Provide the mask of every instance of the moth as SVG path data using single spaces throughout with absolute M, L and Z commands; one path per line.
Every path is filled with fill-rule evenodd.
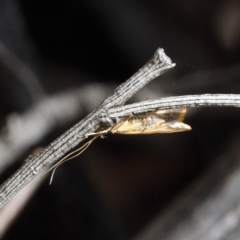
M 183 121 L 187 111 L 186 109 L 171 109 L 169 110 L 158 110 L 154 112 L 136 115 L 132 117 L 131 116 L 126 119 L 115 126 L 111 130 L 112 133 L 125 134 L 150 134 L 167 133 L 171 133 L 187 131 L 191 130 L 190 126 L 182 122 Z
M 95 132 L 86 134 L 86 137 L 93 135 L 96 135 L 92 139 L 87 142 L 82 146 L 69 154 L 62 159 L 56 164 L 50 168 L 47 172 L 53 169 L 53 172 L 50 180 L 50 184 L 51 184 L 54 174 L 58 166 L 71 159 L 79 155 L 88 148 L 91 143 L 97 138 L 102 135 L 107 133 L 120 134 L 152 134 L 167 133 L 171 133 L 182 132 L 191 130 L 191 127 L 183 122 L 185 116 L 188 109 L 169 109 L 167 110 L 158 110 L 148 113 L 140 114 L 136 114 L 128 117 L 124 119 L 114 126 L 115 127 L 101 128 Z
M 152 134 L 167 133 L 171 133 L 182 132 L 191 130 L 191 127 L 183 122 L 185 116 L 188 109 L 169 109 L 167 110 L 157 110 L 153 112 L 141 114 L 132 115 L 121 121 L 116 125 L 112 127 L 105 129 L 101 129 L 95 133 L 86 134 L 87 136 L 99 134 L 104 134 L 110 132 L 114 134 Z

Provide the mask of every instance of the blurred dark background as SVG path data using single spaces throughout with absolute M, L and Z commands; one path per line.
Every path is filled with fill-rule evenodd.
M 165 52 L 177 65 L 173 70 L 155 80 L 139 93 L 137 100 L 154 99 L 164 96 L 209 93 L 240 93 L 240 2 L 236 0 L 207 1 L 193 0 L 168 1 L 116 0 L 97 1 L 92 0 L 84 1 L 71 0 L 67 1 L 34 1 L 0 0 L 0 109 L 1 141 L 6 144 L 6 130 L 13 115 L 20 118 L 35 108 L 36 104 L 49 97 L 83 88 L 88 98 L 79 102 L 80 111 L 72 118 L 67 118 L 67 112 L 61 112 L 66 120 L 63 125 L 53 121 L 53 127 L 42 136 L 21 147 L 21 154 L 15 152 L 10 166 L 2 171 L 1 182 L 14 172 L 34 149 L 48 145 L 56 138 L 91 111 L 118 85 L 126 80 L 148 61 L 158 47 L 164 48 Z M 239 109 L 213 109 L 190 109 L 186 121 L 193 128 L 191 132 L 167 135 L 129 136 L 109 135 L 107 139 L 95 141 L 83 155 L 63 165 L 57 170 L 52 185 L 48 186 L 48 176 L 6 233 L 3 239 L 79 239 L 130 239 L 138 234 L 177 197 L 198 178 L 229 148 L 230 140 L 239 135 Z M 86 88 L 100 83 L 102 91 Z M 24 135 L 32 135 L 30 130 Z M 35 128 L 39 128 L 37 120 Z

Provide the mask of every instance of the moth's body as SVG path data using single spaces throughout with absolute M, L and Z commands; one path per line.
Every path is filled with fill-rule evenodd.
M 170 109 L 168 110 L 158 110 L 154 112 L 142 114 L 138 114 L 128 117 L 120 122 L 112 128 L 102 129 L 97 132 L 93 134 L 88 134 L 88 136 L 91 135 L 108 133 L 109 132 L 119 134 L 148 134 L 167 133 L 171 133 L 187 131 L 191 130 L 190 126 L 181 122 L 183 121 L 187 111 L 186 109 Z

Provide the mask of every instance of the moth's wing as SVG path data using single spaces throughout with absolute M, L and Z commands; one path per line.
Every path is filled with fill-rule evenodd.
M 170 133 L 188 131 L 192 129 L 189 125 L 182 123 L 183 120 L 185 116 L 187 110 L 185 109 L 170 109 L 168 110 L 159 110 L 148 115 L 142 117 L 138 116 L 140 118 L 134 118 L 126 120 L 123 121 L 116 125 L 111 131 L 112 133 L 123 134 L 149 134 L 166 133 Z
M 143 125 L 141 120 L 136 121 L 126 120 L 121 122 L 115 126 L 113 128 L 111 131 L 112 133 L 123 134 L 139 134 L 143 131 L 145 127 Z
M 181 122 L 183 121 L 185 116 L 187 112 L 187 109 L 183 108 L 185 109 L 173 109 L 161 110 L 157 110 L 154 114 L 158 115 L 159 117 L 163 119 L 167 122 L 177 121 Z
M 143 128 L 141 128 L 141 130 L 130 128 L 129 129 L 123 128 L 117 129 L 119 130 L 114 133 L 121 134 L 157 134 L 172 133 L 188 131 L 192 130 L 190 129 L 192 128 L 188 125 L 181 122 L 175 121 L 171 121 L 173 122 L 162 123 L 153 127 Z
M 171 122 L 165 122 L 158 125 L 153 126 L 145 129 L 142 133 L 143 134 L 151 134 L 168 133 L 174 133 L 179 132 L 190 131 L 191 129 L 192 128 L 188 125 L 184 123 L 177 121 L 173 121 Z
M 173 122 L 165 122 L 151 127 L 143 128 L 143 126 L 138 124 L 134 126 L 132 126 L 126 127 L 122 126 L 114 133 L 121 134 L 155 134 L 172 133 L 188 131 L 192 130 L 190 129 L 192 128 L 188 125 L 184 123 L 176 121 L 171 121 Z

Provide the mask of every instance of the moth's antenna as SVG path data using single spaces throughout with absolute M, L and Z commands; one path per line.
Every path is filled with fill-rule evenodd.
M 51 185 L 54 175 L 55 172 L 58 167 L 65 162 L 70 160 L 78 156 L 87 149 L 94 140 L 100 136 L 100 134 L 99 134 L 95 136 L 90 140 L 84 144 L 84 145 L 70 153 L 66 156 L 63 158 L 49 169 L 43 174 L 45 174 L 52 170 L 53 168 L 53 172 L 52 172 L 50 180 L 49 185 Z

